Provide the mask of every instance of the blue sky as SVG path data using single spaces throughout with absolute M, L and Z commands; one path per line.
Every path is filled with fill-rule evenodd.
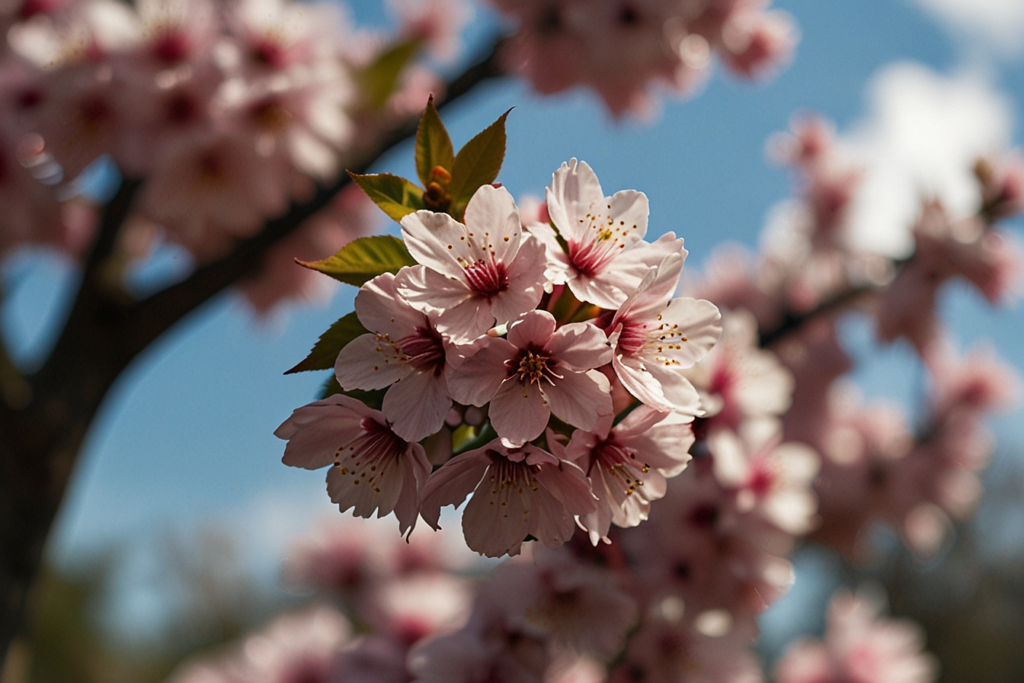
M 985 134 L 1022 139 L 1012 122 L 1024 103 L 1024 62 L 950 28 L 912 0 L 866 0 L 838 3 L 815 0 L 779 0 L 773 4 L 793 14 L 803 34 L 793 63 L 775 79 L 755 86 L 716 76 L 701 94 L 685 102 L 667 101 L 652 123 L 614 122 L 586 92 L 541 99 L 512 79 L 487 86 L 443 114 L 457 146 L 513 105 L 508 122 L 509 152 L 500 178 L 515 196 L 542 193 L 554 170 L 572 156 L 588 161 L 608 192 L 632 187 L 650 196 L 652 237 L 671 229 L 686 240 L 689 268 L 699 268 L 714 246 L 728 239 L 755 246 L 771 206 L 787 197 L 790 178 L 765 160 L 764 145 L 770 133 L 785 129 L 793 112 L 811 108 L 836 121 L 840 132 L 875 138 L 876 146 L 887 147 L 878 122 L 883 105 L 867 96 L 899 63 L 920 65 L 906 70 L 973 86 L 1005 114 L 1005 120 L 982 119 Z M 324 492 L 324 473 L 287 468 L 279 462 L 284 446 L 271 432 L 297 407 L 312 400 L 323 378 L 315 374 L 283 376 L 331 322 L 351 310 L 353 291 L 348 289 L 323 308 L 293 308 L 270 320 L 256 320 L 235 294 L 223 296 L 197 312 L 138 360 L 117 386 L 92 434 L 50 546 L 51 557 L 71 564 L 110 546 L 128 549 L 119 617 L 127 625 L 159 605 L 159 588 L 148 583 L 154 545 L 168 530 L 191 530 L 211 519 L 237 531 L 243 552 L 258 570 L 273 573 L 287 538 L 306 529 L 317 515 L 338 515 Z M 969 292 L 956 290 L 942 304 L 962 344 L 984 335 L 1018 367 L 1024 367 L 1020 310 L 991 311 Z M 31 321 L 40 302 L 57 300 L 68 271 L 52 263 L 40 269 L 24 263 L 7 269 L 24 279 L 4 314 L 23 350 L 42 334 Z M 868 395 L 913 396 L 918 378 L 901 370 L 909 354 L 898 348 L 877 352 L 854 327 L 855 352 L 868 364 L 856 374 Z M 379 169 L 413 176 L 410 146 L 403 146 L 381 161 Z M 1006 417 L 996 425 L 1002 439 L 1020 444 L 1024 434 Z M 356 19 L 380 22 L 382 14 L 371 2 L 355 6 Z M 945 94 L 951 106 L 972 96 L 953 86 Z M 921 0 L 921 5 L 956 4 L 951 0 Z

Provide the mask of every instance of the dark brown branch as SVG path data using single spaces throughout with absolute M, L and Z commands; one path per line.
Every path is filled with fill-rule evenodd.
M 38 373 L 20 380 L 27 385 L 15 405 L 0 401 L 0 669 L 12 640 L 23 631 L 30 589 L 41 564 L 45 542 L 60 505 L 89 428 L 106 395 L 131 361 L 177 322 L 240 279 L 259 270 L 269 249 L 329 203 L 333 197 L 351 181 L 342 173 L 338 182 L 329 187 L 320 187 L 309 202 L 293 205 L 286 215 L 267 222 L 260 234 L 238 243 L 231 253 L 215 262 L 197 268 L 189 277 L 141 301 L 134 301 L 120 289 L 109 271 L 121 227 L 129 216 L 140 182 L 127 178 L 104 211 L 93 247 L 85 262 L 80 286 L 57 343 Z M 459 100 L 481 82 L 501 75 L 497 59 L 498 40 L 490 53 L 452 80 L 439 107 Z M 353 170 L 366 171 L 382 154 L 415 134 L 416 120 L 409 119 L 384 132 L 369 151 L 350 161 Z
M 142 184 L 140 180 L 126 177 L 122 181 L 117 192 L 106 205 L 101 215 L 97 231 L 97 236 L 83 266 L 83 278 L 87 279 L 94 276 L 104 265 L 113 252 L 122 227 L 130 212 L 136 195 Z
M 766 348 L 780 341 L 789 335 L 800 331 L 806 324 L 815 319 L 841 311 L 854 303 L 859 299 L 880 290 L 877 285 L 855 285 L 830 297 L 811 310 L 801 313 L 795 313 L 787 311 L 783 319 L 775 328 L 761 332 L 759 338 L 759 347 Z
M 337 194 L 352 182 L 348 174 L 340 174 L 339 180 L 331 186 L 319 187 L 310 201 L 294 205 L 285 215 L 267 222 L 262 231 L 252 238 L 240 242 L 230 254 L 219 260 L 200 267 L 185 280 L 169 287 L 140 302 L 131 313 L 134 331 L 144 336 L 133 341 L 140 351 L 187 314 L 244 277 L 258 272 L 269 249 L 330 203 Z M 501 41 L 496 41 L 492 50 L 447 85 L 444 97 L 436 101 L 439 109 L 460 99 L 483 81 L 503 75 L 498 64 L 497 54 Z M 415 135 L 418 118 L 411 118 L 385 132 L 372 150 L 351 161 L 347 169 L 357 173 L 364 173 L 386 152 Z

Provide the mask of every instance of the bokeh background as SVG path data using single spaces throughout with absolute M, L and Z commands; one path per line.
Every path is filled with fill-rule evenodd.
M 340 289 L 328 307 L 292 307 L 259 319 L 236 294 L 223 295 L 191 316 L 139 359 L 116 387 L 93 431 L 48 550 L 47 606 L 36 627 L 39 661 L 49 662 L 33 680 L 160 680 L 174 661 L 196 648 L 232 637 L 281 606 L 302 599 L 278 588 L 280 565 L 293 541 L 339 513 L 325 496 L 322 474 L 287 468 L 279 462 L 284 446 L 272 433 L 293 409 L 313 399 L 324 377 L 311 374 L 284 376 L 329 324 L 350 310 L 355 289 Z M 941 196 L 956 214 L 970 211 L 970 166 L 976 155 L 1023 143 L 1017 118 L 1024 105 L 1024 3 L 1019 0 L 777 0 L 773 5 L 794 15 L 802 34 L 792 65 L 762 85 L 741 84 L 723 75 L 687 101 L 665 100 L 651 120 L 612 120 L 591 94 L 578 92 L 542 99 L 513 78 L 487 84 L 442 114 L 457 146 L 509 108 L 508 151 L 500 179 L 514 196 L 541 195 L 555 168 L 573 156 L 592 165 L 608 193 L 631 187 L 650 196 L 650 236 L 672 231 L 686 239 L 688 271 L 697 272 L 715 247 L 729 240 L 756 248 L 789 193 L 791 179 L 765 156 L 766 141 L 799 111 L 813 110 L 834 121 L 847 152 L 867 169 L 866 192 L 854 214 L 860 240 L 896 254 L 909 246 L 909 229 L 921 197 Z M 983 506 L 975 520 L 958 531 L 957 545 L 938 559 L 923 565 L 896 547 L 862 573 L 887 585 L 893 611 L 918 618 L 929 632 L 929 648 L 943 660 L 943 680 L 1016 681 L 1024 679 L 1018 634 L 1024 633 L 1024 421 L 1019 411 L 992 424 L 1001 446 L 987 475 Z M 6 263 L 3 327 L 16 357 L 27 360 L 45 351 L 76 272 L 58 259 L 33 252 Z M 824 603 L 835 586 L 852 578 L 851 570 L 831 555 L 809 547 L 796 554 L 797 586 L 765 616 L 763 653 L 770 658 L 793 636 L 821 628 Z M 854 376 L 865 395 L 891 397 L 911 408 L 923 390 L 923 375 L 907 348 L 874 346 L 868 327 L 851 318 L 843 328 L 844 339 L 858 363 Z M 1013 366 L 1024 368 L 1023 312 L 1013 308 L 992 309 L 973 293 L 952 286 L 942 299 L 941 312 L 962 348 L 987 339 Z M 494 15 L 480 9 L 466 38 L 462 57 L 469 60 L 500 27 Z M 185 267 L 186 258 L 168 248 L 138 277 L 142 282 Z M 411 145 L 401 146 L 381 160 L 378 170 L 414 176 Z M 389 17 L 378 2 L 352 2 L 351 15 L 360 24 L 385 25 Z M 395 533 L 389 519 L 379 533 Z

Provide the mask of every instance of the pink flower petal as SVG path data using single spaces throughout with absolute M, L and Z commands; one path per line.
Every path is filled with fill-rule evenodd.
M 407 248 L 416 262 L 450 278 L 459 279 L 463 278 L 463 269 L 457 260 L 458 256 L 469 257 L 470 253 L 467 247 L 466 227 L 447 214 L 421 210 L 402 218 L 401 231 Z
M 434 529 L 439 529 L 440 508 L 449 505 L 458 505 L 476 488 L 490 463 L 490 459 L 483 448 L 455 456 L 430 475 L 421 495 L 420 513 L 424 520 Z
M 610 362 L 612 355 L 611 348 L 604 332 L 590 322 L 564 324 L 555 332 L 546 348 L 562 362 L 578 370 L 593 369 Z
M 508 375 L 505 362 L 515 356 L 517 348 L 503 338 L 485 337 L 474 344 L 477 348 L 475 353 L 461 361 L 457 367 L 449 368 L 447 380 L 450 394 L 455 401 L 464 405 L 484 406 L 492 399 Z
M 599 418 L 612 413 L 612 405 L 609 382 L 603 374 L 595 370 L 591 370 L 585 373 L 566 372 L 554 386 L 546 387 L 545 394 L 551 413 L 566 423 L 585 430 L 590 431 L 596 428 Z
M 425 322 L 423 314 L 410 306 L 398 292 L 395 274 L 385 273 L 363 284 L 355 297 L 354 308 L 361 323 L 370 331 L 389 335 L 396 340 L 408 334 L 418 326 L 424 326 Z
M 335 373 L 342 388 L 346 390 L 358 389 L 367 390 L 381 389 L 388 386 L 410 374 L 414 368 L 399 361 L 401 350 L 396 344 L 382 340 L 375 334 L 365 334 L 353 340 L 341 350 L 335 364 Z
M 534 383 L 525 383 L 510 379 L 501 386 L 490 402 L 489 417 L 492 426 L 504 442 L 514 447 L 525 443 L 539 436 L 547 425 L 551 412 L 538 384 Z
M 490 185 L 483 185 L 475 192 L 467 205 L 464 216 L 466 226 L 471 228 L 474 238 L 486 238 L 480 241 L 492 254 L 495 260 L 509 264 L 515 259 L 520 246 L 522 228 L 518 209 L 512 196 L 505 188 L 496 188 Z
M 353 440 L 360 435 L 362 419 L 371 412 L 364 404 L 347 396 L 337 395 L 300 407 L 274 432 L 276 437 L 289 440 L 282 460 L 286 465 L 311 469 L 316 469 L 333 464 L 339 445 Z
M 414 372 L 392 386 L 385 395 L 382 407 L 382 411 L 389 421 L 394 432 L 407 441 L 416 442 L 439 431 L 444 424 L 445 417 L 452 405 L 444 375 L 436 375 L 432 372 Z

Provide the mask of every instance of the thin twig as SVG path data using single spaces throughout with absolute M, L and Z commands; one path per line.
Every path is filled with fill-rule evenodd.
M 780 341 L 784 338 L 801 330 L 807 323 L 818 318 L 835 313 L 854 303 L 858 299 L 880 290 L 877 285 L 855 285 L 823 301 L 814 308 L 802 313 L 787 312 L 782 321 L 774 328 L 760 333 L 759 340 L 760 347 L 767 348 Z

